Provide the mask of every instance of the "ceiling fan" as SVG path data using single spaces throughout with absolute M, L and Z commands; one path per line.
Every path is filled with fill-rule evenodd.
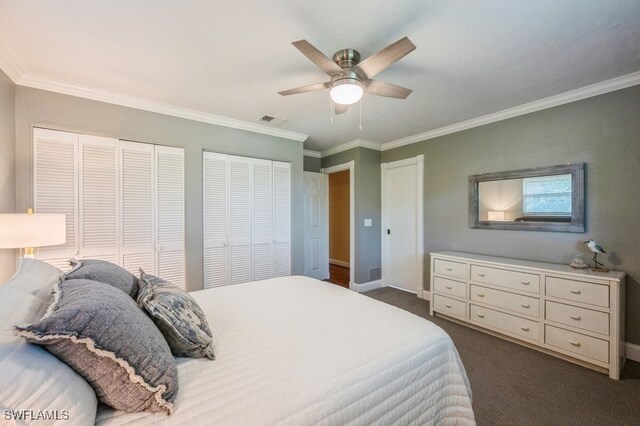
M 346 112 L 349 105 L 359 101 L 365 91 L 374 95 L 404 99 L 413 91 L 393 84 L 371 79 L 376 75 L 384 70 L 414 50 L 416 46 L 407 37 L 403 38 L 388 46 L 361 62 L 359 52 L 354 49 L 343 49 L 336 52 L 331 60 L 306 40 L 300 40 L 292 43 L 298 50 L 332 78 L 327 82 L 313 84 L 278 92 L 282 96 L 321 90 L 330 89 L 330 96 L 335 104 L 335 113 L 340 114 Z

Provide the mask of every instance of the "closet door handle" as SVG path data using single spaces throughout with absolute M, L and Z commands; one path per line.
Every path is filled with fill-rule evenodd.
M 581 343 L 579 341 L 569 340 L 569 343 L 574 346 L 579 347 L 581 346 Z
M 521 307 L 525 308 L 529 308 L 530 306 L 529 304 L 525 303 L 521 303 Z
M 573 294 L 574 294 L 578 295 L 581 294 L 581 290 L 577 289 L 572 289 L 569 291 Z
M 578 321 L 582 318 L 580 316 L 570 315 L 569 316 L 570 318 L 574 320 Z

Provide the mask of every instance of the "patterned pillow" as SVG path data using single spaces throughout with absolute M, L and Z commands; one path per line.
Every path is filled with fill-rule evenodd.
M 146 411 L 171 413 L 178 386 L 176 363 L 163 336 L 153 323 L 127 294 L 110 285 L 90 280 L 65 280 L 54 287 L 54 300 L 45 315 L 40 321 L 25 327 L 15 327 L 18 335 L 33 343 L 42 345 L 82 376 L 94 389 L 99 400 L 116 409 L 128 412 Z
M 80 260 L 69 260 L 73 268 L 64 274 L 64 279 L 68 280 L 79 279 L 85 279 L 105 283 L 115 287 L 123 291 L 135 300 L 138 290 L 138 281 L 137 277 L 118 265 L 112 263 L 107 261 L 95 259 L 84 259 Z
M 139 290 L 137 302 L 139 306 L 148 312 L 164 336 L 175 356 L 198 358 L 207 357 L 215 360 L 215 348 L 213 342 L 212 334 L 205 316 L 202 310 L 194 299 L 185 291 L 165 280 L 145 273 L 142 269 L 140 269 Z

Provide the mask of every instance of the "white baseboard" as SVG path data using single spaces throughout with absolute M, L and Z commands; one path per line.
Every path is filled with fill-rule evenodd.
M 351 283 L 351 284 L 350 288 L 355 291 L 360 293 L 364 292 L 383 287 L 383 283 L 382 280 L 374 280 L 376 281 L 372 281 L 360 284 L 356 283 Z
M 343 261 L 334 259 L 329 259 L 329 263 L 332 264 L 343 267 L 350 268 L 350 263 L 348 262 Z
M 422 299 L 429 301 L 431 301 L 431 295 L 430 291 L 426 290 L 423 290 L 422 295 Z
M 627 342 L 626 344 L 625 342 L 625 358 L 626 358 L 633 361 L 640 362 L 640 345 L 632 343 Z

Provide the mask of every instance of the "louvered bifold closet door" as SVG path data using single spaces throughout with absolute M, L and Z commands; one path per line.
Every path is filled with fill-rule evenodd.
M 228 195 L 229 171 L 227 155 L 208 152 L 203 152 L 203 211 L 204 251 L 204 288 L 223 286 L 229 284 L 228 274 L 229 262 L 228 231 L 228 206 L 229 200 Z
M 268 279 L 273 277 L 273 192 L 272 161 L 266 160 L 253 159 L 253 166 L 252 181 L 253 189 L 252 194 L 253 212 L 252 229 L 253 227 L 252 244 L 252 259 L 253 266 L 252 281 Z
M 230 285 L 252 281 L 252 182 L 251 178 L 252 172 L 252 159 L 243 157 L 229 156 L 229 265 Z
M 78 134 L 45 129 L 35 128 L 33 152 L 34 158 L 34 184 L 33 205 L 35 213 L 58 213 L 66 215 L 66 243 L 59 245 L 40 248 L 36 255 L 38 259 L 45 261 L 63 270 L 69 269 L 68 259 L 78 256 L 79 249 L 77 240 L 78 230 L 78 191 L 77 154 Z
M 273 264 L 275 277 L 286 276 L 290 275 L 291 271 L 290 251 L 291 241 L 290 221 L 291 207 L 291 177 L 290 164 L 282 162 L 273 162 L 273 224 L 274 257 Z
M 151 274 L 156 274 L 154 262 L 154 174 L 154 145 L 121 141 L 119 145 L 120 179 L 121 231 L 121 266 L 138 276 L 138 267 Z
M 157 275 L 185 289 L 185 258 L 184 235 L 185 212 L 184 197 L 184 150 L 180 148 L 155 146 L 156 192 L 156 265 Z
M 117 228 L 118 224 L 118 182 L 117 173 L 118 169 L 116 148 L 117 140 L 108 138 L 84 135 L 79 135 L 79 235 L 79 250 L 81 258 L 94 259 L 100 259 L 115 263 L 119 263 L 119 245 Z

